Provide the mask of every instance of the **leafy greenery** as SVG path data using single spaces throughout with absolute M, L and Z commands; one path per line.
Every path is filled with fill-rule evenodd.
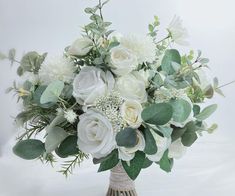
M 18 142 L 13 148 L 13 152 L 18 156 L 24 159 L 29 160 L 35 159 L 39 157 L 45 152 L 45 148 L 43 143 L 39 140 L 31 139 L 27 139 L 29 140 L 23 140 Z
M 218 106 L 215 104 L 208 106 L 202 110 L 200 114 L 196 115 L 195 118 L 200 121 L 202 121 L 206 119 L 212 115 L 210 114 L 213 114 L 216 110 Z
M 51 128 L 46 138 L 45 145 L 46 152 L 49 153 L 55 150 L 68 135 L 65 131 L 65 130 L 59 127 L 54 127 L 52 128 Z
M 62 168 L 59 172 L 66 176 L 67 178 L 69 174 L 72 174 L 73 170 L 78 164 L 78 166 L 85 160 L 83 159 L 88 159 L 88 155 L 85 154 L 81 152 L 80 152 L 76 155 L 75 155 L 73 159 L 66 161 L 62 164 Z
M 130 147 L 134 147 L 137 143 L 137 133 L 135 129 L 128 127 L 129 128 L 124 128 L 124 129 L 117 133 L 116 137 L 116 141 L 118 146 Z
M 118 152 L 117 150 L 113 150 L 111 154 L 106 157 L 104 161 L 102 161 L 98 170 L 98 172 L 101 172 L 112 169 L 114 167 L 119 163 Z
M 181 140 L 182 144 L 185 146 L 190 147 L 198 138 L 197 134 L 196 133 L 197 129 L 195 123 L 193 122 L 189 122 L 186 126 L 186 130 L 183 134 Z
M 134 159 L 131 160 L 129 164 L 127 162 L 123 161 L 122 160 L 122 164 L 129 177 L 133 180 L 135 180 L 139 174 L 141 170 L 143 167 L 145 160 L 145 154 L 142 152 L 139 151 L 135 153 L 135 155 Z
M 159 163 L 161 169 L 167 172 L 171 172 L 173 166 L 174 160 L 172 158 L 168 158 L 168 150 L 166 151 L 165 152 Z
M 77 154 L 79 151 L 78 147 L 77 146 L 77 136 L 73 135 L 68 136 L 64 141 L 62 141 L 60 145 L 56 151 L 57 155 L 61 157 L 61 158 L 65 158 L 69 156 Z
M 170 75 L 175 73 L 175 69 L 173 68 L 173 64 L 171 63 L 179 63 L 177 64 L 181 65 L 181 57 L 178 51 L 174 49 L 170 49 L 166 51 L 164 56 L 162 60 L 161 66 L 163 71 L 164 71 Z
M 24 72 L 34 72 L 32 73 L 37 74 L 41 66 L 41 65 L 45 59 L 47 55 L 47 53 L 42 54 L 44 55 L 39 55 L 37 52 L 33 51 L 31 52 L 29 52 L 24 55 L 20 62 L 20 67 L 18 69 L 18 74 L 19 76 L 23 75 Z
M 171 120 L 173 113 L 173 109 L 171 105 L 167 103 L 161 103 L 157 104 L 153 104 L 149 106 L 144 109 L 141 115 L 144 122 L 157 125 L 163 125 L 167 123 Z
M 146 128 L 143 132 L 144 133 L 145 141 L 145 147 L 144 152 L 149 155 L 152 155 L 157 153 L 157 147 L 156 142 L 150 130 L 148 129 L 150 128 Z
M 151 161 L 146 157 L 143 165 L 142 168 L 145 169 L 151 166 L 153 162 Z
M 40 99 L 40 103 L 42 104 L 51 103 L 56 103 L 58 101 L 59 97 L 61 94 L 64 87 L 64 83 L 61 81 L 55 81 L 51 83 L 50 83 L 43 93 L 42 94 Z
M 173 109 L 173 115 L 172 117 L 174 121 L 178 122 L 182 122 L 186 121 L 190 114 L 192 109 L 191 110 L 191 105 L 186 101 L 182 99 L 173 99 L 175 100 L 171 100 L 170 103 Z

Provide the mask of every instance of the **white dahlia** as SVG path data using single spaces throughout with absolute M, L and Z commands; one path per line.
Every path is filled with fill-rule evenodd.
M 42 83 L 47 85 L 56 80 L 59 80 L 67 83 L 71 83 L 75 76 L 74 71 L 75 73 L 76 68 L 70 60 L 62 56 L 60 57 L 56 57 L 48 59 L 45 60 L 41 67 L 39 71 L 39 76 L 40 80 Z
M 181 21 L 180 17 L 174 16 L 173 20 L 172 20 L 167 29 L 168 31 L 170 36 L 174 42 L 180 45 L 188 45 L 188 41 L 187 43 L 186 39 L 188 37 L 188 33 L 186 29 L 184 28 L 182 24 L 182 19 Z
M 152 63 L 156 58 L 156 47 L 154 43 L 152 38 L 148 36 L 134 35 L 128 35 L 130 36 L 126 36 L 122 37 L 120 41 L 121 45 L 129 49 L 130 50 L 137 56 L 138 62 L 140 64 L 147 63 L 145 62 Z

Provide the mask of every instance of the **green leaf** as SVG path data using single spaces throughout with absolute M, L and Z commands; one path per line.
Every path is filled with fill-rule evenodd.
M 116 138 L 117 145 L 119 146 L 128 147 L 126 148 L 134 147 L 137 143 L 137 134 L 136 130 L 129 127 L 128 128 L 124 128 L 124 129 L 117 133 Z
M 197 128 L 196 127 L 195 123 L 193 122 L 189 122 L 186 126 L 186 130 L 182 136 L 181 141 L 184 146 L 189 147 L 198 139 L 198 137 L 196 133 Z
M 144 122 L 157 125 L 163 125 L 167 123 L 171 120 L 173 113 L 173 109 L 171 105 L 167 103 L 161 103 L 157 104 L 153 104 L 149 106 L 144 109 L 141 115 Z
M 201 110 L 199 105 L 194 105 L 193 108 L 194 116 L 198 115 L 200 113 L 200 109 Z
M 102 161 L 98 170 L 98 172 L 101 172 L 112 169 L 114 167 L 119 163 L 118 152 L 117 150 L 113 150 L 115 151 L 111 151 L 113 152 L 109 155 L 108 156 L 103 162 Z
M 90 7 L 86 8 L 85 7 L 85 11 L 84 9 L 85 13 L 89 14 L 93 14 L 94 13 L 92 8 L 88 8 Z
M 73 155 L 77 154 L 79 151 L 78 147 L 77 146 L 77 136 L 73 135 L 68 136 L 63 142 L 62 142 L 57 150 L 57 154 L 61 157 L 63 158 Z
M 46 152 L 49 153 L 50 153 L 56 149 L 67 136 L 68 138 L 68 133 L 65 132 L 65 130 L 59 127 L 55 127 L 51 128 L 46 138 L 45 144 Z
M 182 122 L 186 121 L 190 114 L 192 109 L 191 110 L 191 105 L 186 101 L 182 99 L 173 99 L 175 100 L 171 100 L 170 103 L 173 108 L 173 120 L 176 122 Z
M 59 100 L 58 99 L 62 92 L 64 87 L 64 83 L 61 81 L 55 81 L 51 83 L 45 90 L 41 96 L 40 101 L 41 104 L 51 103 L 55 103 Z
M 151 161 L 146 157 L 143 165 L 142 168 L 145 169 L 151 166 L 153 162 Z
M 145 139 L 145 147 L 144 152 L 149 155 L 152 155 L 157 153 L 157 147 L 156 142 L 152 134 L 148 128 L 146 128 L 143 132 Z
M 39 86 L 35 91 L 33 94 L 33 102 L 39 106 L 43 108 L 49 108 L 54 105 L 55 105 L 55 103 L 51 103 L 41 104 L 40 101 L 41 97 L 43 93 L 47 87 L 48 86 Z
M 170 138 L 173 131 L 173 128 L 172 128 L 168 126 L 157 126 L 158 131 L 163 134 L 164 137 Z
M 161 169 L 169 173 L 170 172 L 171 172 L 173 166 L 174 160 L 170 158 L 168 158 L 168 149 L 164 154 L 159 163 Z
M 139 174 L 144 164 L 145 160 L 145 153 L 139 151 L 135 153 L 135 157 L 130 162 L 130 164 L 125 163 L 127 162 L 122 161 L 122 164 L 124 169 L 128 175 L 132 180 L 135 180 Z
M 187 129 L 186 125 L 185 127 L 181 128 L 177 127 L 174 128 L 171 136 L 172 140 L 172 142 L 176 141 L 177 140 L 182 137 L 182 136 L 185 132 Z
M 175 72 L 175 71 L 172 66 L 172 62 L 174 62 L 180 64 L 181 64 L 181 58 L 180 54 L 177 50 L 173 49 L 171 49 L 166 51 L 164 56 L 162 60 L 161 66 L 163 71 L 164 71 L 170 75 L 174 74 Z
M 31 139 L 27 139 L 29 140 L 23 140 L 18 142 L 13 148 L 13 152 L 18 156 L 24 159 L 29 160 L 35 159 L 42 155 L 45 151 L 44 144 L 39 140 Z
M 203 109 L 201 113 L 195 116 L 196 119 L 200 121 L 202 121 L 206 119 L 212 115 L 210 114 L 212 114 L 216 111 L 217 107 L 217 104 L 212 104 L 214 105 L 211 105 Z
M 40 68 L 41 65 L 45 59 L 47 55 L 47 53 L 42 54 L 44 55 L 39 55 L 37 52 L 33 51 L 31 52 L 29 52 L 25 54 L 21 60 L 20 64 L 21 68 L 25 71 L 37 73 Z

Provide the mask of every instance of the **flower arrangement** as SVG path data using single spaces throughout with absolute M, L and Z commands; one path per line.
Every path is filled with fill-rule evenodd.
M 158 34 L 160 23 L 158 17 L 154 16 L 154 22 L 148 26 L 149 31 L 147 35 L 121 35 L 109 29 L 111 23 L 104 20 L 102 13 L 102 8 L 108 1 L 102 3 L 100 0 L 98 5 L 92 8 L 86 8 L 85 11 L 90 17 L 91 22 L 84 26 L 82 36 L 65 49 L 63 54 L 58 57 L 49 57 L 47 53 L 39 54 L 34 51 L 26 53 L 20 61 L 16 61 L 14 49 L 10 50 L 9 55 L 0 54 L 2 60 L 8 58 L 13 63 L 20 63 L 17 72 L 24 82 L 18 86 L 15 82 L 7 91 L 14 91 L 23 107 L 23 111 L 16 116 L 16 122 L 21 125 L 24 132 L 18 137 L 18 141 L 13 150 L 15 154 L 24 159 L 31 160 L 37 158 L 47 162 L 52 162 L 59 157 L 66 160 L 62 167 L 61 172 L 67 176 L 73 169 L 75 165 L 79 164 L 90 155 L 93 159 L 94 164 L 100 164 L 99 172 L 112 169 L 120 163 L 131 180 L 135 180 L 142 169 L 149 167 L 153 163 L 158 164 L 163 171 L 171 172 L 174 160 L 182 157 L 188 148 L 205 132 L 212 133 L 218 125 L 207 126 L 205 121 L 217 108 L 216 104 L 205 107 L 207 100 L 213 98 L 215 92 L 222 94 L 216 77 L 211 81 L 205 78 L 209 60 L 202 57 L 200 50 L 196 54 L 193 50 L 188 54 L 182 54 L 174 48 L 175 44 L 187 44 L 187 31 L 183 27 L 180 19 L 176 16 L 167 29 L 167 36 L 159 41 Z

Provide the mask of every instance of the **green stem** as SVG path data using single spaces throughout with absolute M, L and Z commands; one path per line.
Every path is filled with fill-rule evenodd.
M 220 89 L 231 84 L 235 83 L 235 79 L 234 81 L 232 81 L 228 83 L 222 85 L 216 88 L 216 89 Z
M 156 44 L 158 44 L 168 39 L 169 37 L 170 39 L 170 35 L 168 35 L 168 36 L 157 42 Z

